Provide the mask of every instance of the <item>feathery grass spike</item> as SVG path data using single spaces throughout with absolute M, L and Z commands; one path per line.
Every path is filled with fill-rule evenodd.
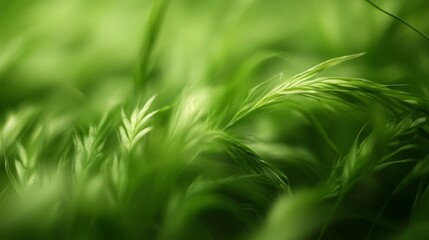
M 146 125 L 151 119 L 158 111 L 158 110 L 153 111 L 149 113 L 147 113 L 151 105 L 155 99 L 155 96 L 152 96 L 141 109 L 135 109 L 129 119 L 123 111 L 122 116 L 123 126 L 119 126 L 119 133 L 120 139 L 124 145 L 127 150 L 130 151 L 134 148 L 138 141 L 139 141 L 148 133 L 152 130 L 152 127 Z
M 267 106 L 275 104 L 285 99 L 286 95 L 297 94 L 317 97 L 318 91 L 323 90 L 322 86 L 316 85 L 321 81 L 323 85 L 322 79 L 311 80 L 311 78 L 324 70 L 346 61 L 362 56 L 364 53 L 349 55 L 328 60 L 309 69 L 301 73 L 296 75 L 271 89 L 263 89 L 268 87 L 263 83 L 250 90 L 248 95 L 242 106 L 227 125 L 226 128 L 230 127 L 243 118 L 258 110 Z M 334 82 L 331 84 L 340 87 L 339 82 Z M 266 93 L 261 95 L 257 93 Z M 329 83 L 324 85 L 329 86 Z

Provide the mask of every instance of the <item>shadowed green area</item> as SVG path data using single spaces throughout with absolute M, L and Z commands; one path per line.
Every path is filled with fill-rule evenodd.
M 198 0 L 114 1 L 52 0 L 30 1 L 0 1 L 0 239 L 252 239 L 256 240 L 313 239 L 425 239 L 429 234 L 426 226 L 429 221 L 428 183 L 429 165 L 429 41 L 423 36 L 429 32 L 426 0 L 398 1 L 330 0 L 324 1 Z

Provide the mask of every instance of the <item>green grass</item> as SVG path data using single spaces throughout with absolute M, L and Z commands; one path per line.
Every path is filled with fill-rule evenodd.
M 78 27 L 67 27 L 72 41 L 49 39 L 59 28 L 34 30 L 25 32 L 32 43 L 19 51 L 10 50 L 0 65 L 0 82 L 4 81 L 0 109 L 0 150 L 2 165 L 0 179 L 0 239 L 268 239 L 423 239 L 429 232 L 424 226 L 429 220 L 428 190 L 429 158 L 429 108 L 426 90 L 428 50 L 415 60 L 398 40 L 429 50 L 419 35 L 401 37 L 385 19 L 374 17 L 374 25 L 387 33 L 354 43 L 345 51 L 314 42 L 306 43 L 278 37 L 283 25 L 266 19 L 289 19 L 283 15 L 286 7 L 309 10 L 314 4 L 309 0 L 302 5 L 275 1 L 262 7 L 257 1 L 250 3 L 234 2 L 230 14 L 221 15 L 225 10 L 223 5 L 214 1 L 199 3 L 192 1 L 160 1 L 139 3 L 130 0 L 123 3 L 74 3 L 67 7 L 45 4 L 24 6 L 18 3 L 5 5 L 4 12 L 10 14 L 22 8 L 38 17 L 40 9 L 86 12 L 85 19 Z M 135 23 L 141 11 L 146 15 L 142 39 L 129 42 L 100 27 L 94 30 L 89 23 L 101 16 L 115 27 Z M 329 30 L 310 18 L 303 21 L 303 33 L 291 24 L 286 24 L 302 38 L 325 37 L 317 31 L 348 30 L 347 22 L 338 22 Z M 331 10 L 346 4 L 333 0 L 325 6 L 342 19 L 342 11 Z M 138 39 L 142 28 L 130 28 L 129 38 Z M 368 30 L 373 22 L 352 17 L 350 21 L 354 24 L 359 20 Z M 9 28 L 5 36 L 0 42 L 16 41 Z M 65 61 L 60 71 L 50 59 Z M 316 53 L 297 52 L 316 45 Z M 327 45 L 335 46 L 335 38 L 326 37 Z M 258 26 L 258 21 L 271 23 L 270 28 Z M 411 85 L 404 85 L 401 76 L 411 79 Z M 90 59 L 85 66 L 74 60 Z M 394 68 L 381 67 L 373 62 L 381 62 Z M 107 51 L 112 45 L 125 50 Z M 253 31 L 267 34 L 258 39 Z M 366 17 L 366 9 L 355 13 Z M 38 69 L 32 77 L 27 69 Z M 51 77 L 59 82 L 43 82 Z M 23 12 L 18 18 L 26 24 Z M 219 31 L 203 32 L 211 27 Z M 297 17 L 297 11 L 291 11 L 292 17 Z M 388 55 L 396 47 L 394 57 Z M 361 9 L 369 6 L 362 1 Z

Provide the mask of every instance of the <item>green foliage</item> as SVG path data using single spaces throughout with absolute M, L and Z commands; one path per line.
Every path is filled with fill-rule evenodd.
M 119 3 L 113 1 L 84 3 L 75 1 L 58 5 L 44 1 L 26 4 L 22 1 L 0 4 L 0 20 L 16 18 L 12 25 L 28 26 L 26 18 L 40 17 L 31 31 L 23 30 L 24 43 L 9 44 L 18 40 L 13 29 L 4 22 L 0 43 L 8 43 L 6 49 L 0 48 L 0 93 L 0 150 L 2 165 L 0 179 L 0 239 L 337 239 L 417 239 L 427 236 L 425 225 L 429 222 L 428 189 L 429 159 L 429 109 L 427 93 L 429 50 L 418 36 L 404 36 L 381 16 L 367 15 L 369 5 L 332 0 L 325 3 L 309 0 L 299 3 L 284 1 L 261 2 L 255 1 L 127 1 Z M 51 27 L 61 16 L 39 13 L 44 10 L 68 17 L 83 13 L 81 22 Z M 381 32 L 342 44 L 353 34 L 350 25 L 358 24 L 362 31 L 372 33 L 374 26 Z M 423 48 L 417 58 L 405 46 Z M 401 5 L 392 3 L 392 7 L 409 11 L 420 9 Z M 358 9 L 350 15 L 344 7 L 354 3 Z M 335 55 L 364 51 L 368 53 L 329 58 Z M 123 40 L 113 29 L 129 33 Z M 142 39 L 139 23 L 145 20 Z M 305 18 L 298 16 L 303 8 L 307 14 Z M 322 59 L 329 59 L 309 68 Z M 98 18 L 102 23 L 93 27 Z

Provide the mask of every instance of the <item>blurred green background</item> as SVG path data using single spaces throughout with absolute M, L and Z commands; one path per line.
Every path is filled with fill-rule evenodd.
M 222 83 L 239 66 L 253 57 L 269 52 L 278 54 L 283 58 L 276 58 L 261 66 L 251 78 L 256 81 L 270 77 L 273 72 L 285 71 L 295 73 L 323 60 L 337 56 L 361 52 L 369 53 L 353 65 L 352 71 L 358 76 L 382 83 L 411 84 L 405 87 L 419 93 L 426 92 L 429 60 L 428 41 L 408 28 L 378 11 L 362 0 L 344 1 L 338 0 L 268 1 L 246 0 L 211 0 L 203 1 L 181 0 L 171 2 L 159 40 L 156 46 L 156 68 L 166 81 L 157 84 L 159 88 L 178 87 L 197 74 L 208 74 L 212 83 Z M 9 107 L 60 91 L 70 98 L 79 98 L 79 91 L 91 95 L 108 93 L 120 96 L 130 87 L 138 51 L 152 2 L 127 0 L 121 1 L 50 1 L 46 0 L 36 1 L 0 1 L 0 76 L 1 86 L 0 99 L 2 112 Z M 427 2 L 423 0 L 403 1 L 387 1 L 376 1 L 382 7 L 396 14 L 424 32 L 429 30 Z

